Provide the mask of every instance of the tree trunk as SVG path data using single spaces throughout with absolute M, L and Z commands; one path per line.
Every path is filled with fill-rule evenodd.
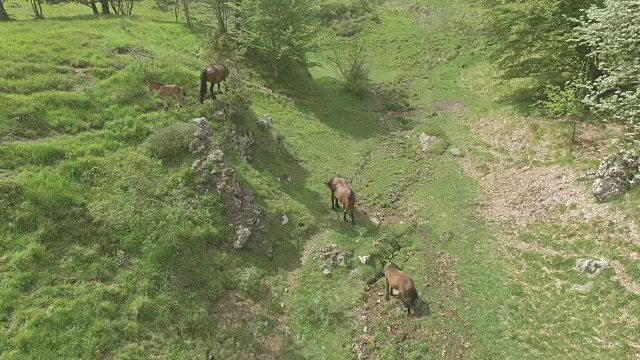
M 89 5 L 92 9 L 94 15 L 99 15 L 99 12 L 95 2 L 95 0 L 92 0 Z
M 100 0 L 101 5 L 102 9 L 102 14 L 105 15 L 110 15 L 111 13 L 109 7 L 109 1 L 107 0 Z
M 4 7 L 4 0 L 0 0 L 0 21 L 10 20 L 8 19 L 10 19 Z

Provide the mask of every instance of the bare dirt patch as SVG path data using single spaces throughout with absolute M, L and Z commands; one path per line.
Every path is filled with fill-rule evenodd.
M 241 354 L 242 359 L 281 359 L 283 353 L 287 353 L 292 346 L 292 338 L 283 322 L 281 317 L 274 316 L 268 313 L 266 308 L 252 300 L 241 296 L 235 292 L 230 292 L 213 305 L 213 312 L 219 328 L 223 332 L 230 334 L 249 332 L 252 339 L 257 345 L 247 347 L 232 340 L 228 342 L 238 347 L 234 351 Z
M 574 179 L 580 176 L 578 172 L 565 167 L 552 166 L 550 167 L 529 167 L 518 169 L 510 169 L 500 172 L 491 173 L 482 179 L 482 204 L 479 209 L 480 213 L 490 220 L 510 221 L 520 225 L 530 221 L 542 219 L 551 215 L 555 208 L 560 205 L 565 205 L 585 200 L 583 195 L 585 191 L 584 187 L 579 185 Z
M 465 110 L 465 106 L 463 102 L 452 100 L 442 100 L 438 101 L 434 101 L 431 106 L 436 110 L 445 112 L 456 113 L 460 113 Z

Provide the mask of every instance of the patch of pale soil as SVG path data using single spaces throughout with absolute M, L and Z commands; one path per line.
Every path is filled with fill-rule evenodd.
M 291 338 L 287 328 L 282 320 L 283 318 L 270 315 L 265 307 L 248 298 L 243 297 L 235 292 L 229 292 L 213 305 L 213 311 L 217 324 L 221 331 L 232 333 L 240 328 L 249 329 L 251 332 L 254 340 L 260 344 L 260 348 L 257 352 L 248 352 L 244 349 L 240 348 L 236 349 L 241 354 L 241 358 L 246 359 L 261 359 L 276 360 L 281 358 L 281 354 L 285 352 L 290 345 Z M 260 329 L 265 321 L 269 321 L 273 323 L 273 327 L 269 330 L 261 332 Z
M 578 173 L 570 169 L 556 166 L 550 167 L 529 167 L 517 169 L 510 169 L 500 172 L 490 173 L 481 179 L 482 196 L 479 210 L 481 214 L 490 220 L 508 221 L 518 224 L 524 224 L 530 221 L 542 219 L 548 217 L 559 204 L 570 204 L 583 198 L 584 188 L 577 185 L 574 179 L 580 177 Z
M 318 239 L 322 237 L 327 236 L 327 232 L 320 232 L 322 233 L 317 233 L 311 236 L 306 242 L 304 246 L 302 254 L 300 258 L 300 262 L 296 270 L 290 272 L 288 276 L 288 280 L 287 280 L 289 288 L 294 289 L 298 285 L 297 276 L 297 271 L 302 268 L 305 264 L 307 260 L 312 247 L 316 243 Z
M 445 112 L 457 113 L 464 112 L 465 106 L 463 102 L 452 100 L 441 100 L 439 101 L 435 101 L 432 103 L 432 107 L 437 110 Z
M 472 132 L 495 150 L 502 149 L 511 157 L 537 161 L 555 161 L 555 151 L 566 146 L 570 136 L 570 123 L 566 122 L 566 129 L 554 124 L 550 124 L 548 120 L 532 118 L 527 118 L 509 113 L 502 113 L 489 117 L 485 117 L 470 126 Z M 599 159 L 607 155 L 612 139 L 620 138 L 624 131 L 624 127 L 617 124 L 598 125 L 587 123 L 578 123 L 573 151 L 578 158 L 589 159 Z M 534 136 L 533 128 L 538 128 L 538 137 Z

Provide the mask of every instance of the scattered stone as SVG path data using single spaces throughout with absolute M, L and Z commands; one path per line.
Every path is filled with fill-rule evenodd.
M 287 288 L 285 288 L 284 292 L 287 293 L 289 292 L 289 289 Z
M 380 299 L 379 299 L 375 302 L 379 304 L 381 301 Z
M 288 222 L 288 218 L 286 214 L 282 216 L 281 219 L 281 223 L 282 225 L 286 225 Z
M 377 294 L 378 296 L 382 296 L 385 294 L 382 292 L 378 292 Z
M 325 274 L 327 269 L 331 273 L 336 266 L 347 266 L 347 257 L 351 255 L 342 251 L 338 248 L 337 244 L 331 244 L 322 246 L 314 250 L 314 258 L 317 258 L 320 262 L 320 266 Z
M 462 157 L 462 151 L 455 147 L 450 149 L 450 153 L 455 157 Z
M 281 303 L 280 306 L 281 308 L 285 308 L 285 303 Z
M 591 290 L 593 286 L 593 282 L 589 282 L 585 284 L 573 284 L 571 288 L 571 290 L 573 290 L 581 292 L 587 292 Z
M 580 272 L 585 272 L 589 278 L 593 278 L 601 274 L 603 271 L 611 266 L 609 262 L 606 259 L 601 258 L 597 259 L 576 259 L 576 270 Z
M 370 255 L 363 255 L 358 257 L 361 263 L 363 264 L 367 264 L 370 258 Z
M 229 143 L 237 150 L 243 160 L 247 161 L 251 161 L 252 151 L 253 147 L 255 143 L 255 135 L 251 129 L 247 128 L 243 135 L 234 130 L 229 134 L 228 139 Z
M 430 146 L 438 140 L 438 137 L 429 135 L 427 135 L 423 133 L 419 135 L 419 138 L 421 146 L 422 151 L 423 151 L 427 150 Z
M 272 118 L 270 115 L 266 114 L 264 114 L 263 117 L 263 119 L 257 121 L 256 124 L 258 128 L 262 128 L 266 130 L 267 129 L 271 128 L 272 124 Z
M 377 227 L 381 226 L 380 225 L 380 221 L 377 218 L 373 217 L 370 219 L 373 224 Z
M 324 270 L 323 268 L 323 273 L 324 275 L 328 275 L 331 274 L 332 271 L 330 269 L 326 268 Z
M 596 179 L 592 186 L 592 191 L 598 200 L 602 201 L 612 196 L 624 193 L 628 186 L 636 185 L 640 179 L 640 159 L 635 153 L 628 151 L 621 151 L 616 154 L 610 156 L 602 161 L 596 174 L 595 175 Z

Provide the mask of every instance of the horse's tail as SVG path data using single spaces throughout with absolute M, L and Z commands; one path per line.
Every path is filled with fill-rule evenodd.
M 224 69 L 225 75 L 225 79 L 229 76 L 230 72 L 226 66 L 227 65 L 222 64 L 222 65 Z
M 202 103 L 206 94 L 207 88 L 207 69 L 205 68 L 201 70 L 200 80 L 201 84 L 200 89 L 200 102 Z
M 409 301 L 412 306 L 415 306 L 415 302 L 419 297 L 419 296 L 415 287 L 412 287 L 409 293 Z

